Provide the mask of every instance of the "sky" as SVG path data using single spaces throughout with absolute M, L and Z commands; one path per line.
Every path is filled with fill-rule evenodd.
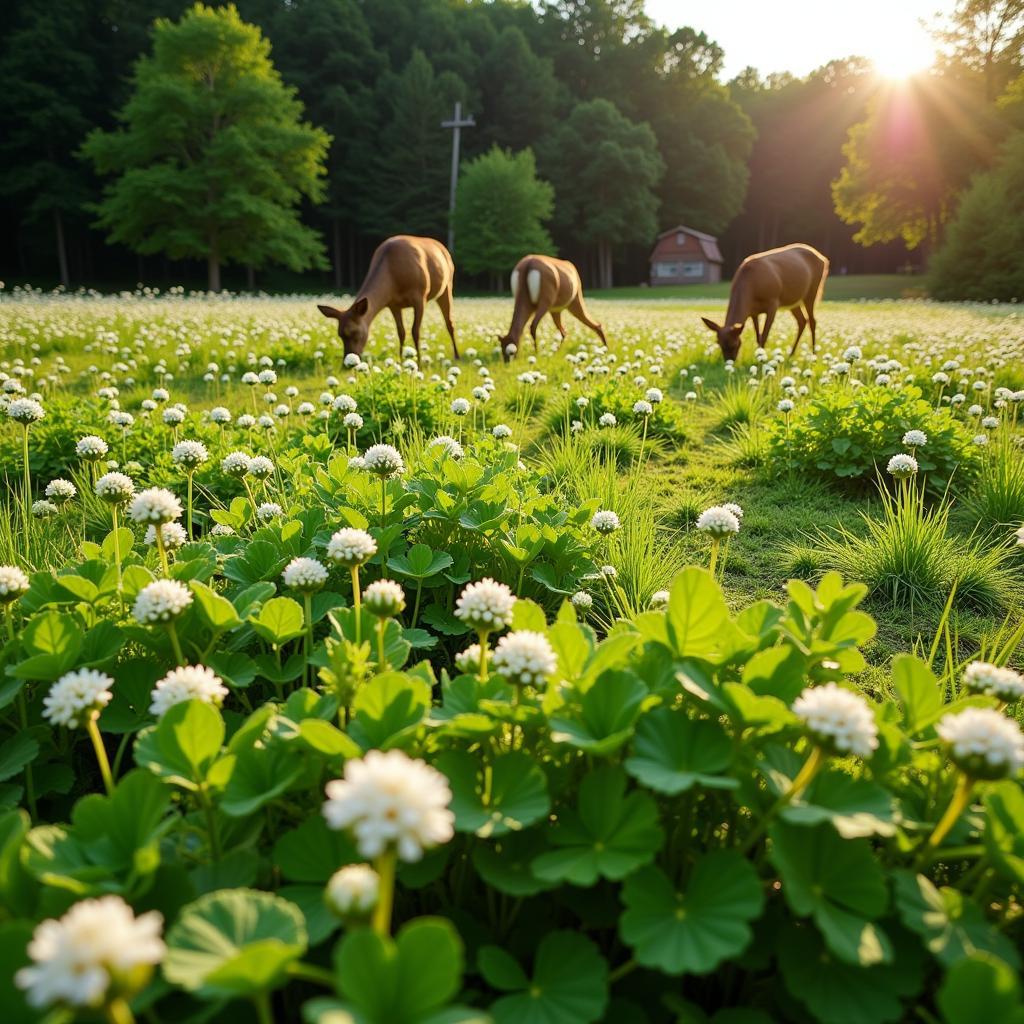
M 948 0 L 784 0 L 646 0 L 647 13 L 656 21 L 673 29 L 687 24 L 705 32 L 725 50 L 724 78 L 730 78 L 750 64 L 763 73 L 786 70 L 801 76 L 832 59 L 856 54 L 874 59 L 882 72 L 896 77 L 918 71 L 929 64 L 935 47 L 919 20 L 933 21 L 936 12 L 953 6 Z

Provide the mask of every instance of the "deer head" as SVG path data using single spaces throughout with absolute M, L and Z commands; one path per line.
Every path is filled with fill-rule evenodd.
M 702 317 L 703 323 L 715 334 L 725 359 L 730 360 L 735 360 L 739 354 L 743 329 L 743 324 L 739 323 L 726 326 L 721 326 L 706 317 Z
M 498 335 L 497 338 L 502 358 L 505 363 L 509 363 L 515 355 L 517 351 L 517 346 L 512 339 L 511 334 L 507 334 L 503 336 Z
M 324 316 L 336 319 L 338 323 L 338 334 L 343 343 L 345 354 L 353 354 L 361 356 L 368 340 L 370 321 L 368 315 L 368 299 L 365 297 L 357 299 L 346 311 L 325 305 L 318 305 L 318 309 Z

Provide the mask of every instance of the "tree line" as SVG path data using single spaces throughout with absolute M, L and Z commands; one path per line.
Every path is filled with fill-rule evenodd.
M 276 265 L 303 273 L 314 286 L 340 289 L 358 282 L 373 246 L 385 235 L 406 232 L 446 237 L 451 136 L 439 126 L 458 99 L 477 123 L 465 132 L 456 225 L 456 260 L 481 285 L 494 285 L 521 252 L 541 248 L 573 258 L 593 284 L 641 281 L 656 232 L 681 223 L 721 236 L 728 265 L 757 249 L 798 239 L 822 246 L 837 268 L 889 271 L 908 260 L 908 247 L 936 243 L 971 175 L 997 160 L 999 130 L 1009 116 L 998 99 L 1015 78 L 1021 46 L 1003 31 L 994 41 L 974 8 L 1007 6 L 1016 0 L 963 0 L 946 26 L 949 58 L 921 87 L 915 132 L 937 131 L 943 152 L 923 167 L 913 156 L 886 177 L 885 121 L 895 97 L 862 59 L 832 62 L 804 78 L 748 72 L 722 83 L 723 50 L 697 28 L 665 29 L 651 22 L 641 0 L 551 0 L 535 5 L 508 0 L 253 0 L 195 8 L 189 0 L 14 0 L 0 7 L 0 269 L 8 277 L 81 282 L 194 279 L 201 264 L 211 285 L 263 281 Z M 918 195 L 903 195 L 912 176 Z

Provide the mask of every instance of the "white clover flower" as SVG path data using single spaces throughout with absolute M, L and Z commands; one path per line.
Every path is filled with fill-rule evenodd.
M 45 415 L 45 410 L 39 401 L 26 397 L 17 397 L 7 405 L 7 415 L 13 421 L 23 425 L 28 426 L 42 419 Z
M 794 403 L 791 399 L 783 398 L 777 404 L 777 410 L 783 413 L 787 414 L 793 411 L 794 407 Z
M 397 449 L 387 444 L 376 444 L 367 449 L 363 456 L 364 465 L 365 469 L 384 478 L 389 478 L 402 473 L 405 467 L 401 456 Z
M 593 516 L 591 522 L 591 527 L 600 534 L 604 535 L 608 535 L 615 532 L 620 528 L 621 524 L 619 517 L 614 511 L 608 510 L 598 510 Z
M 275 371 L 269 368 L 261 371 L 258 376 L 258 382 L 267 386 L 272 385 L 277 382 L 277 375 Z
M 232 416 L 230 410 L 222 406 L 218 406 L 211 409 L 209 413 L 210 420 L 217 424 L 226 424 L 231 422 Z
M 58 478 L 51 481 L 46 487 L 44 492 L 47 498 L 59 506 L 63 505 L 72 500 L 77 494 L 77 489 L 72 482 L 63 478 Z
M 175 406 L 166 408 L 162 414 L 162 419 L 165 424 L 169 426 L 177 426 L 184 422 L 186 413 L 180 408 Z
M 974 436 L 972 440 L 973 444 L 980 447 L 986 446 L 989 442 L 989 437 L 985 434 L 979 434 Z
M 593 605 L 593 597 L 585 591 L 577 591 L 571 596 L 570 600 L 573 607 L 580 611 L 585 612 L 589 611 Z
M 27 950 L 32 963 L 20 969 L 15 976 L 17 986 L 26 991 L 26 1000 L 32 1007 L 41 1008 L 56 1004 L 95 1008 L 101 1006 L 112 983 L 132 980 L 139 989 L 148 981 L 148 968 L 162 961 L 166 948 L 161 938 L 162 916 L 153 910 L 137 917 L 120 896 L 107 895 L 96 899 L 85 899 L 74 904 L 61 919 L 47 919 L 36 927 Z
M 902 442 L 905 446 L 913 448 L 919 448 L 925 446 L 928 440 L 927 436 L 922 430 L 910 430 L 903 435 Z
M 283 508 L 279 503 L 273 502 L 264 502 L 257 506 L 256 511 L 256 516 L 264 523 L 269 522 L 283 515 Z
M 1006 703 L 1012 703 L 1024 697 L 1024 676 L 1010 668 L 997 666 L 986 662 L 974 661 L 969 664 L 965 670 L 963 679 L 966 688 L 972 692 L 991 695 Z
M 51 687 L 43 702 L 43 717 L 55 725 L 75 728 L 81 725 L 91 713 L 101 711 L 112 699 L 111 687 L 115 683 L 112 678 L 94 669 L 83 668 L 63 674 Z
M 341 918 L 365 918 L 373 911 L 379 899 L 380 879 L 376 871 L 368 864 L 350 864 L 335 872 L 328 881 L 325 888 L 325 903 Z
M 453 414 L 457 416 L 464 416 L 470 411 L 471 405 L 467 399 L 459 397 L 453 400 L 450 407 Z
M 94 489 L 97 496 L 103 501 L 111 505 L 120 505 L 129 501 L 135 493 L 133 480 L 128 476 L 119 472 L 109 472 L 100 477 L 96 482 Z
M 981 423 L 982 427 L 988 430 L 993 430 L 998 428 L 1000 420 L 994 416 L 987 416 L 982 419 Z
M 493 427 L 491 432 L 493 437 L 499 440 L 504 440 L 512 436 L 512 429 L 504 423 L 499 423 Z
M 365 530 L 353 528 L 343 528 L 333 534 L 328 544 L 326 555 L 329 560 L 341 566 L 350 568 L 364 564 L 377 553 L 377 544 L 373 537 Z
M 354 456 L 348 460 L 347 466 L 352 469 L 361 470 L 365 470 L 366 468 L 364 459 L 360 456 Z
M 316 410 L 315 406 L 312 402 L 304 401 L 297 406 L 297 411 L 300 416 L 307 417 L 313 414 Z
M 458 440 L 447 435 L 441 435 L 433 438 L 428 442 L 427 448 L 442 448 L 445 454 L 456 459 L 464 457 L 464 449 Z
M 363 427 L 364 423 L 363 417 L 359 414 L 355 412 L 351 412 L 346 414 L 343 419 L 343 425 L 346 429 L 357 431 Z
M 803 721 L 815 741 L 835 752 L 844 754 L 851 753 L 863 758 L 870 758 L 878 746 L 877 727 L 871 708 L 863 698 L 832 682 L 819 686 L 806 688 L 793 703 L 793 710 Z
M 182 506 L 177 497 L 171 491 L 161 488 L 149 488 L 136 495 L 131 504 L 129 511 L 130 518 L 135 522 L 140 524 L 169 522 L 180 518 L 182 514 Z
M 340 394 L 333 400 L 332 407 L 334 411 L 339 412 L 348 413 L 355 412 L 358 407 L 356 400 L 347 394 Z
M 179 523 L 173 522 L 160 524 L 161 536 L 164 548 L 170 552 L 178 550 L 188 542 L 188 537 L 186 531 Z M 145 543 L 152 546 L 156 544 L 156 524 L 151 524 L 147 528 L 144 538 Z
M 195 700 L 220 707 L 229 691 L 220 677 L 207 667 L 197 665 L 174 668 L 156 683 L 151 693 L 150 713 L 161 718 L 171 706 L 191 700 Z
M 238 416 L 236 424 L 240 429 L 251 430 L 256 424 L 256 418 L 251 414 L 245 413 Z
M 173 447 L 171 455 L 174 462 L 178 465 L 190 471 L 195 469 L 209 460 L 209 451 L 203 443 L 195 440 L 182 440 Z
M 632 408 L 633 413 L 642 417 L 648 417 L 653 414 L 653 407 L 651 403 L 645 400 L 640 400 L 635 402 Z
M 137 622 L 144 625 L 168 623 L 180 616 L 192 604 L 193 596 L 188 587 L 175 580 L 156 580 L 142 588 L 136 597 L 133 608 L 133 615 Z
M 57 514 L 59 510 L 58 506 L 48 499 L 39 499 L 32 503 L 31 507 L 31 511 L 34 516 L 41 519 L 47 518 Z
M 151 396 L 154 401 L 159 402 L 165 402 L 169 400 L 170 394 L 166 388 L 159 388 L 154 389 Z
M 330 829 L 351 831 L 361 856 L 372 859 L 393 848 L 401 860 L 411 862 L 420 860 L 425 850 L 449 841 L 454 833 L 454 816 L 449 807 L 452 796 L 446 777 L 421 760 L 413 760 L 401 750 L 393 749 L 385 753 L 371 749 L 362 760 L 349 760 L 345 765 L 343 778 L 328 782 L 323 813 Z
M 226 455 L 221 461 L 221 469 L 226 475 L 237 478 L 245 476 L 248 472 L 251 458 L 247 453 L 240 451 L 233 451 Z
M 217 523 L 213 526 L 210 532 L 211 537 L 226 537 L 235 536 L 236 532 L 232 527 L 226 524 Z
M 898 453 L 890 458 L 887 465 L 887 472 L 895 478 L 907 478 L 916 474 L 919 468 L 917 460 L 913 456 L 903 453 Z
M 273 475 L 275 468 L 273 461 L 265 456 L 253 456 L 249 461 L 246 471 L 247 475 L 251 476 L 257 480 L 264 481 L 268 479 Z
M 649 600 L 649 607 L 653 610 L 661 610 L 668 607 L 670 599 L 670 592 L 667 590 L 660 590 L 653 593 Z
M 479 672 L 481 667 L 482 648 L 478 642 L 470 645 L 463 651 L 455 655 L 454 661 L 460 672 L 464 674 L 475 674 Z
M 456 603 L 454 615 L 476 632 L 489 632 L 499 630 L 511 624 L 512 618 L 512 611 L 516 598 L 509 587 L 488 577 L 466 585 Z
M 658 404 L 662 402 L 664 397 L 660 388 L 652 387 L 645 392 L 645 397 L 647 401 L 653 404 Z
M 614 414 L 609 412 L 606 412 L 600 416 L 598 423 L 602 427 L 613 427 L 617 425 L 617 420 Z
M 500 639 L 494 651 L 493 668 L 513 685 L 526 685 L 541 686 L 557 669 L 557 657 L 545 635 L 541 633 L 527 630 L 519 630 L 505 635 Z
M 363 603 L 367 611 L 381 618 L 391 617 L 399 614 L 405 608 L 405 596 L 404 589 L 396 582 L 385 578 L 374 582 L 365 588 L 362 597 Z
M 701 531 L 709 533 L 713 537 L 720 538 L 738 533 L 740 529 L 740 520 L 733 512 L 723 506 L 712 506 L 701 513 L 696 522 L 696 528 Z
M 7 604 L 21 597 L 30 587 L 30 582 L 27 576 L 20 568 L 8 565 L 0 566 L 0 604 Z
M 939 737 L 949 746 L 951 759 L 971 778 L 989 780 L 1015 776 L 1024 765 L 1024 736 L 1017 722 L 993 709 L 970 707 L 956 714 L 946 714 L 935 727 Z
M 315 559 L 306 557 L 297 557 L 290 562 L 283 572 L 282 577 L 286 586 L 304 593 L 311 593 L 321 589 L 328 579 L 328 570 L 321 562 Z
M 615 580 L 618 575 L 618 571 L 616 567 L 612 565 L 602 565 L 599 570 L 599 575 L 609 580 Z
M 79 440 L 76 445 L 76 452 L 79 457 L 86 461 L 97 461 L 106 456 L 109 449 L 107 443 L 101 438 L 95 435 L 86 435 Z
M 731 502 L 725 502 L 721 507 L 730 512 L 731 512 L 741 523 L 744 517 L 744 510 L 737 503 Z

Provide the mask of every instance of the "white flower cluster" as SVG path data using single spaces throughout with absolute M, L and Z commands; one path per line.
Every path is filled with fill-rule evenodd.
M 887 465 L 887 472 L 895 478 L 907 478 L 916 474 L 919 468 L 917 460 L 911 455 L 904 453 L 898 453 L 890 458 Z
M 620 528 L 621 524 L 619 517 L 614 511 L 608 510 L 599 510 L 592 516 L 591 525 L 594 530 L 599 533 L 605 535 L 613 533 Z
M 248 475 L 256 479 L 263 481 L 268 479 L 273 475 L 275 468 L 273 461 L 265 456 L 255 456 L 249 459 L 246 471 Z
M 11 401 L 7 407 L 7 414 L 10 419 L 25 426 L 31 425 L 44 417 L 45 411 L 41 403 L 31 398 L 20 397 Z
M 279 503 L 273 502 L 264 502 L 257 506 L 256 511 L 256 516 L 260 521 L 265 523 L 270 521 L 283 515 L 283 508 Z
M 97 496 L 103 501 L 112 505 L 120 505 L 129 501 L 135 493 L 134 482 L 129 476 L 119 472 L 109 472 L 100 477 L 96 482 L 94 489 Z
M 971 778 L 992 780 L 1016 775 L 1024 765 L 1024 734 L 1017 723 L 994 709 L 972 707 L 958 713 L 945 715 L 935 727 L 939 737 L 949 745 L 951 758 Z
M 377 550 L 376 540 L 365 530 L 353 528 L 343 528 L 332 535 L 327 548 L 327 559 L 339 565 L 350 568 L 361 565 L 373 557 Z
M 481 647 L 479 643 L 474 643 L 461 652 L 455 655 L 455 664 L 459 671 L 464 674 L 474 674 L 480 671 L 481 663 Z
M 183 440 L 174 445 L 171 455 L 174 462 L 187 470 L 193 470 L 205 463 L 209 458 L 209 451 L 202 442 L 194 440 Z
M 405 594 L 401 585 L 394 581 L 386 579 L 381 579 L 370 584 L 363 592 L 362 599 L 366 608 L 370 613 L 382 618 L 394 616 L 400 613 L 405 607 Z
M 593 605 L 593 597 L 585 591 L 577 591 L 570 598 L 571 604 L 578 610 L 585 612 L 589 611 Z
M 835 752 L 869 758 L 878 747 L 877 726 L 871 709 L 866 700 L 833 682 L 824 685 L 806 688 L 793 703 L 793 711 L 800 717 L 815 740 Z
M 670 592 L 667 590 L 660 590 L 653 593 L 649 600 L 649 607 L 653 610 L 662 610 L 668 607 L 670 600 Z
M 31 1006 L 40 1008 L 60 1003 L 75 1007 L 100 1007 L 113 980 L 125 978 L 160 962 L 165 952 L 165 946 L 161 938 L 162 916 L 153 910 L 137 917 L 120 896 L 107 895 L 96 899 L 82 900 L 74 904 L 62 918 L 45 920 L 36 927 L 27 950 L 32 963 L 18 971 L 15 977 L 16 985 L 26 991 L 26 999 Z
M 489 632 L 499 630 L 511 624 L 512 618 L 512 611 L 516 598 L 508 586 L 488 577 L 467 585 L 456 602 L 455 615 L 472 629 L 478 632 Z
M 515 685 L 527 685 L 540 686 L 557 670 L 557 657 L 548 640 L 542 633 L 526 630 L 518 630 L 502 637 L 496 646 L 493 659 L 493 669 Z
M 72 482 L 62 478 L 58 478 L 49 482 L 46 487 L 44 492 L 47 498 L 59 506 L 63 505 L 72 500 L 77 495 L 77 489 Z
M 696 522 L 697 529 L 708 533 L 714 537 L 719 538 L 738 533 L 740 529 L 740 520 L 735 513 L 725 506 L 712 506 L 701 513 Z
M 186 531 L 178 522 L 168 522 L 159 525 L 162 542 L 166 551 L 171 552 L 176 551 L 187 543 L 188 539 Z M 143 542 L 151 546 L 156 544 L 157 538 L 156 532 L 157 526 L 152 524 L 147 527 Z
M 19 567 L 6 565 L 0 567 L 0 604 L 10 603 L 26 593 L 30 586 L 30 582 L 26 574 Z
M 220 707 L 228 693 L 227 689 L 222 680 L 210 669 L 204 666 L 195 665 L 178 667 L 156 682 L 151 694 L 150 712 L 159 718 L 172 706 L 191 700 L 196 700 Z
M 910 430 L 903 435 L 902 442 L 906 447 L 917 448 L 925 446 L 928 440 L 927 436 L 922 430 Z
M 321 562 L 315 559 L 306 557 L 296 557 L 288 564 L 282 574 L 283 580 L 286 586 L 304 593 L 309 593 L 321 589 L 328 579 L 328 570 Z
M 372 912 L 379 899 L 380 879 L 376 871 L 367 864 L 352 864 L 339 869 L 327 882 L 325 893 L 325 901 L 332 910 L 341 917 L 366 917 Z
M 464 448 L 456 439 L 447 435 L 441 435 L 433 438 L 429 441 L 427 447 L 431 449 L 436 448 L 441 448 L 445 454 L 457 459 L 464 457 Z
M 359 854 L 368 859 L 374 858 L 393 848 L 404 862 L 419 861 L 425 850 L 449 841 L 454 833 L 454 816 L 449 807 L 452 796 L 446 777 L 421 760 L 414 760 L 399 749 L 386 752 L 371 750 L 363 759 L 347 761 L 343 777 L 327 784 L 323 813 L 329 827 L 336 830 L 349 830 L 354 837 Z
M 133 615 L 138 623 L 145 625 L 171 622 L 183 613 L 191 604 L 193 600 L 192 592 L 183 584 L 175 580 L 157 580 L 142 588 L 136 597 L 133 607 Z
M 79 440 L 76 445 L 76 452 L 79 457 L 87 461 L 97 461 L 105 456 L 108 452 L 108 445 L 103 439 L 95 435 L 86 435 Z
M 363 461 L 365 469 L 384 478 L 389 478 L 402 473 L 405 467 L 402 457 L 395 447 L 385 444 L 376 444 L 367 449 L 363 456 Z
M 66 726 L 74 728 L 82 724 L 90 713 L 100 710 L 108 704 L 112 698 L 113 679 L 98 670 L 83 668 L 63 674 L 51 687 L 43 702 L 43 716 L 55 725 Z
M 136 495 L 131 504 L 129 514 L 133 521 L 140 524 L 169 522 L 180 518 L 182 514 L 182 506 L 177 497 L 167 489 L 155 487 L 144 490 Z
M 247 453 L 240 451 L 234 451 L 227 454 L 221 461 L 221 469 L 226 475 L 237 478 L 245 476 L 248 472 L 251 458 Z
M 1006 703 L 1014 702 L 1024 697 L 1024 676 L 1009 668 L 996 666 L 985 662 L 975 661 L 968 665 L 964 673 L 964 683 L 967 689 L 973 692 L 991 695 Z

